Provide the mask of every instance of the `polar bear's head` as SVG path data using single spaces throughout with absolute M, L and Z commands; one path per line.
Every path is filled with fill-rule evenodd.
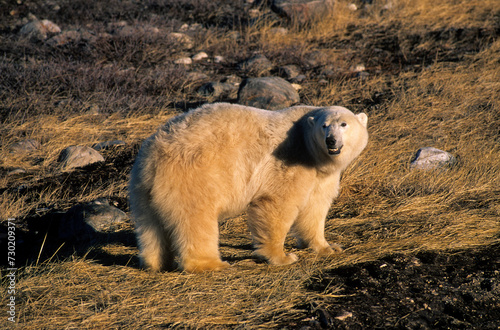
M 312 113 L 307 119 L 311 134 L 311 146 L 316 154 L 316 158 L 329 159 L 333 161 L 339 161 L 347 166 L 352 160 L 358 156 L 365 147 L 368 141 L 367 123 L 368 119 L 367 115 L 363 113 L 355 114 L 345 108 L 336 106 L 320 109 Z

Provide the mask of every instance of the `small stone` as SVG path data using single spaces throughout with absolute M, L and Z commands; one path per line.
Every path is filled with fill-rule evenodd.
M 283 36 L 287 34 L 288 34 L 288 29 L 281 27 L 274 27 L 276 28 L 271 28 L 269 31 L 269 33 L 274 34 L 279 36 Z
M 455 157 L 449 153 L 445 151 L 432 147 L 426 147 L 418 150 L 415 155 L 410 164 L 410 169 L 418 169 L 429 170 L 434 169 L 441 168 L 454 165 L 457 161 Z
M 61 171 L 67 171 L 71 170 L 75 168 L 82 167 L 98 162 L 103 162 L 104 160 L 103 156 L 97 151 L 89 147 L 83 146 L 70 146 L 61 151 L 59 157 L 59 161 L 61 164 Z
M 175 43 L 179 44 L 182 48 L 189 49 L 193 48 L 194 44 L 194 43 L 193 39 L 189 36 L 183 33 L 182 33 L 173 32 L 168 34 L 168 38 L 172 39 Z
M 37 40 L 41 41 L 46 40 L 49 34 L 53 34 L 60 33 L 61 29 L 54 23 L 48 20 L 38 20 L 36 17 L 32 16 L 32 20 L 28 23 L 23 26 L 19 32 L 23 36 Z
M 293 77 L 290 81 L 293 83 L 301 83 L 307 79 L 307 78 L 304 74 L 300 74 L 294 78 Z
M 186 80 L 190 81 L 191 82 L 196 82 L 206 80 L 210 77 L 204 73 L 200 72 L 189 72 L 187 75 Z
M 354 3 L 352 3 L 348 5 L 347 8 L 352 11 L 357 11 L 358 9 L 357 5 Z
M 184 57 L 180 58 L 174 61 L 175 64 L 189 65 L 193 62 L 191 58 L 187 57 Z
M 11 145 L 9 149 L 10 153 L 14 153 L 19 154 L 32 152 L 40 147 L 40 143 L 37 141 L 32 139 L 28 139 L 23 141 L 17 142 Z
M 280 66 L 279 71 L 281 76 L 288 80 L 290 80 L 296 77 L 300 74 L 300 69 L 298 66 L 294 65 L 286 65 L 281 67 Z
M 199 61 L 201 60 L 209 57 L 207 53 L 203 52 L 200 52 L 198 53 L 193 56 L 192 55 L 192 60 L 195 61 Z
M 217 63 L 223 63 L 225 60 L 226 59 L 222 56 L 218 55 L 214 57 L 214 62 Z
M 18 174 L 22 174 L 26 173 L 26 170 L 22 168 L 15 168 L 13 169 L 8 172 L 7 171 L 7 176 L 17 175 Z
M 363 64 L 359 64 L 357 65 L 352 67 L 351 70 L 351 71 L 356 72 L 362 72 L 366 70 L 366 68 Z
M 343 311 L 342 313 L 335 317 L 335 319 L 342 321 L 346 320 L 346 319 L 351 317 L 354 315 L 350 312 Z

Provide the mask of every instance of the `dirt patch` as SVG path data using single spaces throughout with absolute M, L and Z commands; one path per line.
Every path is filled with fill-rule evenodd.
M 308 307 L 312 317 L 304 322 L 313 328 L 358 329 L 367 328 L 382 329 L 497 329 L 500 325 L 500 244 L 485 249 L 451 252 L 424 252 L 413 255 L 392 255 L 378 260 L 326 271 L 312 280 L 308 287 L 312 290 L 324 292 L 333 286 L 340 286 L 342 290 L 333 297 L 320 304 L 314 304 Z

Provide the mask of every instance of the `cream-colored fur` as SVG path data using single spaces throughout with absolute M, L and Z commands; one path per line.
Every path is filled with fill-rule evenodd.
M 291 229 L 303 245 L 323 254 L 328 254 L 334 251 L 324 238 L 324 222 L 332 200 L 338 195 L 341 172 L 360 154 L 367 144 L 367 116 L 363 114 L 356 115 L 342 107 L 317 107 L 299 106 L 277 111 L 269 111 L 232 104 L 221 103 L 204 106 L 173 118 L 143 143 L 132 170 L 130 184 L 130 208 L 135 222 L 142 264 L 154 270 L 174 269 L 174 258 L 178 255 L 181 268 L 190 272 L 221 269 L 230 266 L 221 260 L 218 248 L 218 220 L 248 210 L 249 226 L 258 255 L 277 265 L 290 264 L 298 259 L 293 253 L 285 254 L 283 247 L 286 235 Z

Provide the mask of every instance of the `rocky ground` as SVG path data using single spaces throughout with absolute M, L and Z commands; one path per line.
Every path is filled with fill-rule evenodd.
M 498 38 L 500 31 L 500 12 L 493 1 L 463 1 L 456 5 L 422 0 L 413 8 L 403 1 L 337 1 L 335 22 L 311 21 L 308 12 L 328 12 L 333 1 L 302 1 L 315 4 L 293 12 L 280 1 L 111 1 L 106 5 L 97 1 L 1 1 L 0 41 L 0 118 L 1 122 L 0 207 L 2 252 L 7 248 L 7 219 L 12 217 L 16 227 L 16 263 L 22 270 L 20 283 L 23 311 L 19 320 L 30 328 L 52 328 L 43 320 L 52 318 L 53 327 L 174 328 L 219 327 L 266 327 L 300 329 L 500 329 L 500 205 L 498 145 L 500 133 Z M 226 223 L 221 224 L 223 258 L 235 264 L 234 275 L 214 275 L 201 290 L 191 285 L 198 302 L 179 288 L 189 287 L 186 274 L 150 275 L 138 268 L 137 249 L 128 211 L 126 185 L 131 167 L 141 143 L 164 119 L 198 105 L 218 100 L 276 110 L 294 104 L 338 104 L 369 113 L 372 144 L 355 168 L 363 180 L 348 172 L 343 180 L 343 191 L 327 219 L 327 235 L 346 247 L 345 256 L 320 264 L 300 264 L 288 271 L 265 270 L 251 255 L 252 248 L 243 224 L 231 227 Z M 258 291 L 266 274 L 278 278 L 262 296 L 237 296 L 237 286 L 216 293 L 226 298 L 210 301 L 211 286 L 241 281 L 240 273 L 247 275 L 239 291 Z M 134 314 L 148 302 L 133 303 L 139 297 L 165 291 L 180 301 L 178 307 L 171 301 L 157 313 Z M 88 314 L 81 312 L 84 300 L 94 301 L 97 292 L 111 291 L 115 283 L 100 276 L 108 272 L 127 279 L 114 289 L 129 292 L 92 305 Z M 56 277 L 72 290 L 87 273 L 99 275 L 85 293 L 44 291 Z M 86 320 L 114 308 L 108 319 L 89 325 Z M 299 281 L 292 295 L 289 284 L 279 285 L 280 277 Z M 272 299 L 282 291 L 294 297 Z M 130 273 L 147 278 L 133 283 Z M 234 311 L 225 307 L 224 299 L 232 301 Z M 83 257 L 84 270 L 75 267 Z M 110 252 L 118 243 L 119 253 Z M 7 299 L 3 285 L 2 299 Z

